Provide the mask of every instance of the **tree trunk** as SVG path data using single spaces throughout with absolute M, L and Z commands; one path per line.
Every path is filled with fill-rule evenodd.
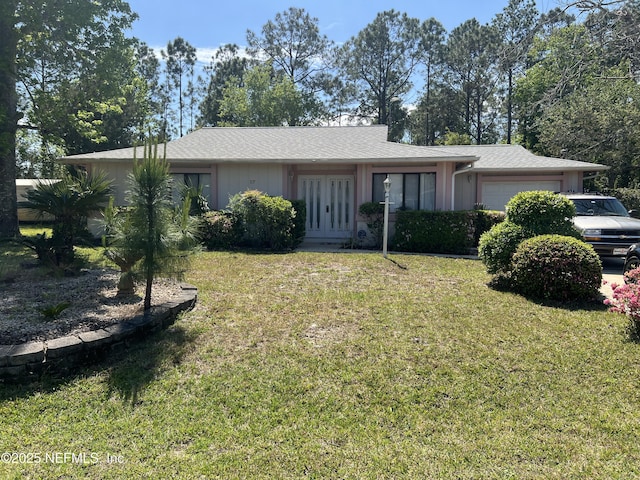
M 16 161 L 15 154 L 17 123 L 16 62 L 18 35 L 14 25 L 17 0 L 1 0 L 0 5 L 0 238 L 14 238 L 19 236 L 19 230 L 17 213 L 16 178 Z
M 513 70 L 509 68 L 508 75 L 508 84 L 507 107 L 507 144 L 511 144 L 512 130 L 512 113 L 513 107 L 512 103 L 513 91 Z
M 148 193 L 147 202 L 147 218 L 149 231 L 147 233 L 147 250 L 144 261 L 145 263 L 145 272 L 146 280 L 144 304 L 144 311 L 148 311 L 151 307 L 152 286 L 154 278 L 154 273 L 155 263 L 154 254 L 155 244 L 154 239 L 156 231 L 155 218 L 156 220 L 156 214 L 154 210 L 153 200 L 150 193 Z M 153 158 L 157 158 L 157 154 L 153 154 Z M 151 158 L 151 153 L 149 155 Z

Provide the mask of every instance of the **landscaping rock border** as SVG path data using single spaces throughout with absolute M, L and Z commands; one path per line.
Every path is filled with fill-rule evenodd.
M 126 348 L 128 344 L 145 336 L 173 324 L 179 313 L 190 310 L 197 302 L 197 287 L 187 284 L 181 284 L 181 295 L 171 301 L 152 307 L 149 311 L 108 327 L 45 341 L 36 341 L 15 345 L 0 345 L 0 381 L 18 381 L 31 380 L 44 373 L 68 373 L 75 368 L 95 361 L 104 357 L 108 352 L 121 348 Z

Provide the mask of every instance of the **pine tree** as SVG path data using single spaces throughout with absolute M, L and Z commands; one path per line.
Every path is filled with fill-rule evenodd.
M 132 226 L 138 233 L 131 241 L 136 243 L 129 248 L 140 251 L 142 255 L 140 266 L 146 283 L 144 303 L 144 310 L 150 310 L 151 304 L 152 284 L 157 273 L 171 273 L 174 259 L 179 258 L 175 253 L 176 248 L 172 228 L 173 213 L 171 191 L 172 179 L 169 170 L 169 165 L 166 159 L 166 149 L 164 158 L 158 158 L 158 144 L 146 143 L 144 149 L 144 157 L 139 162 L 135 157 L 133 171 L 130 177 L 131 189 L 128 196 L 128 202 L 131 207 L 131 216 Z

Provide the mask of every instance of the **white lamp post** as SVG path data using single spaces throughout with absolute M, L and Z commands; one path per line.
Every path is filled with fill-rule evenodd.
M 391 185 L 391 182 L 388 175 L 387 176 L 383 183 L 385 192 L 384 210 L 383 239 L 383 257 L 386 258 L 387 257 L 388 235 L 389 211 L 389 197 Z

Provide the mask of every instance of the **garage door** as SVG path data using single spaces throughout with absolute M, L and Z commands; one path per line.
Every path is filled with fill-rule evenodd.
M 513 196 L 522 191 L 543 190 L 556 191 L 560 191 L 560 181 L 540 181 L 536 182 L 487 182 L 482 185 L 482 194 L 481 203 L 491 209 L 504 211 L 507 203 Z

